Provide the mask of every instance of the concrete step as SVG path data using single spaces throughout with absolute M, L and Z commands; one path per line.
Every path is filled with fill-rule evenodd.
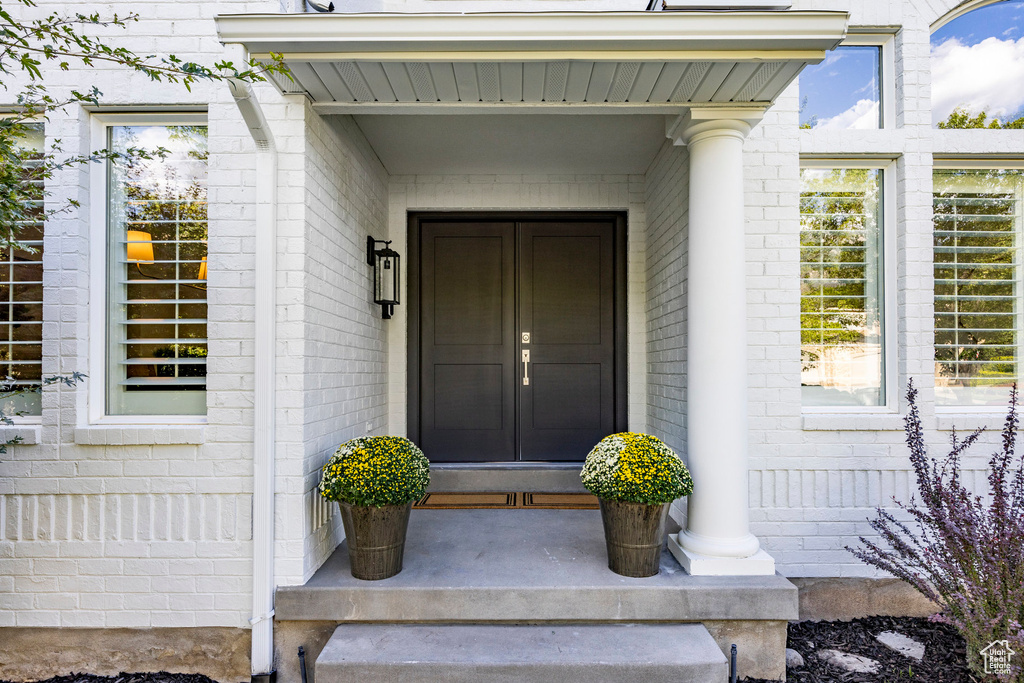
M 315 667 L 316 683 L 534 683 L 566 683 L 577 680 L 592 683 L 621 683 L 625 681 L 643 681 L 647 683 L 724 683 L 728 678 L 728 662 L 707 630 L 698 624 L 503 625 L 344 624 L 338 627 L 317 659 Z

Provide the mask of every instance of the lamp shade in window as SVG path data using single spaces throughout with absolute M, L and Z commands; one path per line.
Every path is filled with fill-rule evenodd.
M 142 231 L 127 230 L 127 262 L 132 263 L 145 263 L 150 264 L 154 262 L 154 251 L 150 233 Z

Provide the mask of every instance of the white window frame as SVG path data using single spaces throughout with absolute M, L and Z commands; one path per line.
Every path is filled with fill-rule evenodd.
M 90 255 L 89 260 L 89 291 L 90 295 L 88 359 L 88 412 L 89 424 L 156 425 L 200 425 L 208 423 L 206 415 L 108 415 L 106 411 L 108 306 L 107 297 L 108 263 L 108 163 L 90 163 L 89 172 L 89 226 Z M 108 128 L 116 126 L 147 126 L 208 125 L 208 118 L 205 112 L 154 112 L 150 113 L 94 113 L 90 120 L 91 149 L 105 149 L 108 144 Z
M 811 168 L 827 169 L 840 168 L 876 169 L 882 171 L 882 220 L 880 245 L 882 262 L 880 272 L 882 280 L 881 312 L 882 328 L 882 381 L 884 386 L 882 406 L 801 406 L 802 415 L 889 415 L 898 413 L 899 399 L 897 308 L 896 284 L 897 280 L 896 197 L 897 185 L 896 178 L 897 166 L 896 159 L 801 157 L 800 169 Z
M 879 60 L 880 64 L 879 85 L 879 93 L 881 114 L 880 123 L 880 130 L 892 129 L 896 128 L 895 58 L 894 51 L 895 33 L 883 33 L 873 29 L 869 31 L 862 32 L 856 27 L 851 27 L 846 37 L 839 47 L 859 47 L 874 46 L 880 48 Z
M 1024 160 L 1019 158 L 938 156 L 933 159 L 932 172 L 940 170 L 977 169 L 1015 169 L 1024 170 Z M 968 415 L 1005 417 L 1006 412 L 1005 406 L 976 406 L 936 405 L 934 410 L 938 416 Z M 1024 322 L 1019 331 L 1018 343 L 1021 347 L 1018 364 L 1024 363 Z M 1024 283 L 1018 280 L 1019 295 L 1024 307 Z M 932 357 L 934 357 L 934 331 L 931 346 Z M 1024 257 L 1021 261 L 1022 272 L 1024 272 Z M 1018 368 L 1019 380 L 1024 373 Z M 983 5 L 977 5 L 970 9 L 975 9 Z M 932 238 L 934 241 L 934 225 Z M 1024 243 L 1019 248 L 1024 249 Z M 966 11 L 957 16 L 968 13 Z M 934 188 L 931 196 L 934 197 Z M 934 294 L 932 303 L 934 306 Z

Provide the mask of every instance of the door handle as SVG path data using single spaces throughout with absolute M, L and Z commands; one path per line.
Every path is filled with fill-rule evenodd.
M 523 372 L 524 370 L 523 379 L 523 386 L 529 386 L 528 366 L 530 361 L 530 350 L 523 350 L 522 352 Z

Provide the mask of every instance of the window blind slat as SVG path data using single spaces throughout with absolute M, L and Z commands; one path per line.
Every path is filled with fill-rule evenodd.
M 139 378 L 131 378 L 121 381 L 119 384 L 123 386 L 133 386 L 140 387 L 151 386 L 172 387 L 178 385 L 204 387 L 206 383 L 206 377 L 174 377 L 170 378 L 154 377 L 143 377 Z
M 198 319 L 154 318 L 145 319 L 132 319 L 125 321 L 121 324 L 130 325 L 145 325 L 168 324 L 194 324 L 192 325 L 206 324 L 206 318 Z M 179 338 L 178 343 L 192 343 L 191 338 Z
M 175 344 L 181 341 L 176 338 L 130 338 L 132 339 L 120 340 L 119 343 L 125 345 L 152 344 Z M 204 338 L 188 338 L 188 344 L 193 345 L 206 345 L 209 341 Z
M 171 358 L 149 357 L 147 358 L 129 358 L 122 362 L 126 365 L 206 365 L 206 359 L 201 357 L 193 358 Z

